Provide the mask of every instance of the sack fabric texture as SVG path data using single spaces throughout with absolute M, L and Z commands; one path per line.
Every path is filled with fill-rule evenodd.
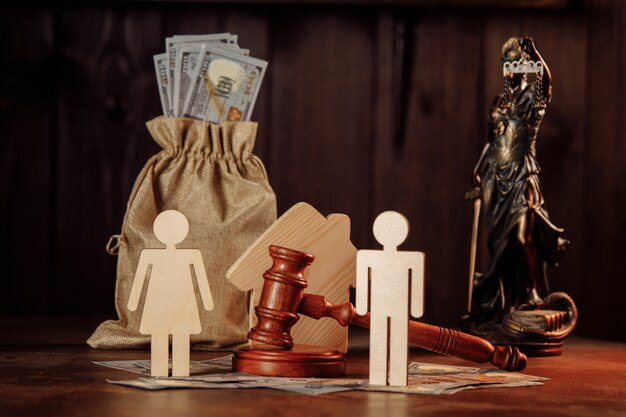
M 249 323 L 248 294 L 239 290 L 226 279 L 225 274 L 231 265 L 276 219 L 276 198 L 261 160 L 252 154 L 257 128 L 255 122 L 228 122 L 218 125 L 190 119 L 159 117 L 148 122 L 147 126 L 153 138 L 163 149 L 148 161 L 138 176 L 131 193 L 118 242 L 118 256 L 115 304 L 119 319 L 104 321 L 86 342 L 93 348 L 140 348 L 149 346 L 151 336 L 140 334 L 139 329 L 148 279 L 144 286 L 138 309 L 130 312 L 127 305 L 141 251 L 145 248 L 166 248 L 155 238 L 153 224 L 157 215 L 164 210 L 175 209 L 184 214 L 189 222 L 189 234 L 176 248 L 200 249 L 215 306 L 210 312 L 203 309 L 195 282 L 197 304 L 203 332 L 190 336 L 193 349 L 214 350 L 227 349 L 246 342 Z

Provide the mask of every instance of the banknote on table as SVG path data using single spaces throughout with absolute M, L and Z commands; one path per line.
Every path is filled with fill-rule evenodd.
M 224 121 L 230 121 L 249 120 L 267 67 L 267 62 L 262 60 L 234 53 L 205 44 L 198 59 L 183 111 L 183 116 L 204 120 L 214 123 L 220 123 Z
M 294 378 L 268 377 L 233 373 L 223 375 L 158 378 L 149 378 L 143 377 L 133 380 L 107 380 L 109 383 L 150 390 L 157 390 L 169 388 L 233 389 L 244 389 L 263 388 L 279 390 L 309 395 L 319 395 L 340 392 L 351 391 L 367 383 L 367 379 L 332 379 L 310 378 Z
M 485 385 L 494 384 L 508 384 L 520 382 L 521 383 L 530 381 L 535 382 L 545 381 L 549 379 L 547 378 L 519 373 L 509 372 L 493 369 L 486 369 L 473 373 L 460 374 L 456 376 L 458 379 L 474 383 L 476 385 L 487 384 Z
M 294 393 L 314 396 L 334 393 L 352 391 L 356 390 L 358 386 L 354 385 L 339 385 L 335 383 L 327 384 L 320 384 L 316 382 L 301 383 L 295 382 L 290 383 L 269 385 L 258 385 L 257 388 L 265 388 L 290 392 Z
M 126 360 L 122 361 L 97 361 L 92 363 L 110 368 L 132 372 L 145 375 L 150 375 L 150 360 Z
M 397 393 L 431 395 L 452 394 L 471 389 L 491 388 L 520 387 L 542 385 L 539 381 L 522 380 L 499 383 L 494 382 L 490 383 L 462 380 L 451 377 L 434 376 L 430 377 L 410 378 L 408 386 L 383 386 L 367 385 L 367 380 L 341 379 L 324 379 L 280 378 L 266 378 L 242 375 L 223 377 L 205 377 L 150 378 L 142 377 L 135 380 L 106 380 L 110 383 L 151 390 L 171 388 L 233 389 L 242 389 L 263 388 L 279 390 L 313 396 L 354 390 Z
M 442 365 L 426 364 L 413 362 L 408 368 L 422 368 L 431 373 L 430 369 L 440 368 L 439 373 L 409 374 L 409 385 L 405 387 L 393 386 L 379 386 L 369 385 L 359 388 L 360 390 L 420 394 L 453 394 L 467 389 L 490 388 L 500 388 L 521 387 L 542 385 L 547 378 L 492 369 L 481 370 L 476 368 L 464 367 L 457 367 Z M 454 368 L 466 368 L 457 373 L 449 373 Z
M 232 367 L 233 356 L 232 354 L 224 356 L 215 358 L 201 361 L 196 361 L 200 364 L 215 366 L 217 367 L 218 366 L 224 368 L 231 371 Z
M 408 373 L 410 375 L 441 375 L 454 374 L 475 373 L 480 371 L 480 368 L 473 367 L 459 366 L 435 364 L 426 363 L 418 362 L 412 362 L 409 364 Z
M 468 385 L 466 381 L 460 381 L 452 376 L 447 377 L 435 376 L 422 376 L 420 377 L 413 377 L 409 378 L 408 385 L 404 386 L 376 385 L 365 385 L 358 388 L 360 391 L 402 393 L 408 394 L 439 395 L 445 393 L 446 390 L 458 388 Z
M 343 379 L 301 378 L 282 378 L 277 381 L 259 381 L 246 384 L 249 385 L 255 385 L 261 388 L 266 388 L 314 396 L 326 394 L 356 390 L 360 387 L 366 385 L 368 381 L 367 379 Z
M 467 390 L 483 389 L 488 388 L 506 388 L 525 387 L 529 387 L 543 385 L 543 382 L 535 381 L 519 381 L 517 382 L 503 383 L 491 384 L 471 385 L 467 385 L 456 388 L 451 388 L 444 391 L 443 394 L 449 395 L 458 393 L 459 392 Z
M 442 365 L 414 362 L 409 365 L 409 383 L 407 387 L 369 385 L 367 379 L 330 378 L 309 378 L 269 377 L 245 374 L 231 371 L 232 355 L 212 359 L 191 362 L 191 375 L 187 377 L 149 378 L 149 360 L 96 362 L 97 364 L 138 373 L 146 375 L 135 380 L 107 381 L 116 384 L 151 390 L 171 388 L 236 389 L 267 388 L 308 395 L 319 395 L 356 390 L 363 391 L 375 391 L 396 393 L 434 395 L 453 394 L 465 390 L 493 388 L 527 387 L 541 385 L 547 378 L 492 369 L 483 370 L 472 367 Z
M 222 374 L 231 370 L 232 366 L 232 355 L 201 361 L 190 361 L 190 375 L 205 375 L 217 373 Z M 126 360 L 124 361 L 106 361 L 92 362 L 95 364 L 115 369 L 123 370 L 150 376 L 150 360 Z M 169 366 L 171 370 L 171 361 L 170 359 Z
M 190 380 L 145 378 L 140 378 L 133 380 L 105 380 L 110 383 L 149 390 L 173 389 L 180 388 L 213 389 L 244 389 L 265 388 L 283 390 L 308 395 L 317 395 L 354 390 L 353 387 L 336 385 L 323 385 L 308 383 L 294 382 L 292 383 L 286 382 L 282 384 L 273 384 L 269 382 L 210 382 Z

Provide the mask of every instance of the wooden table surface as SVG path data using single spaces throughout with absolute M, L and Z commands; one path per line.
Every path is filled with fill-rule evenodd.
M 346 392 L 315 397 L 266 389 L 228 390 L 177 389 L 152 392 L 109 384 L 104 379 L 134 379 L 135 374 L 94 365 L 93 361 L 149 358 L 149 351 L 127 350 L 92 350 L 83 342 L 101 318 L 65 318 L 0 319 L 0 416 L 78 416 L 87 417 L 110 416 L 195 416 L 340 416 L 497 416 L 626 416 L 626 344 L 579 338 L 569 339 L 562 357 L 531 358 L 525 373 L 551 378 L 543 386 L 531 387 L 472 390 L 452 395 L 431 396 L 368 392 Z M 367 372 L 367 351 L 361 348 L 364 334 L 357 334 L 350 342 L 356 347 L 350 351 L 347 373 L 355 377 L 365 377 Z M 411 352 L 411 360 L 444 364 L 473 365 L 468 362 L 416 350 Z M 224 353 L 192 352 L 192 361 L 220 356 Z

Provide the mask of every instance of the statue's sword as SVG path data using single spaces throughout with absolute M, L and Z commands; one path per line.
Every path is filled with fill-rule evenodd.
M 469 262 L 468 307 L 468 313 L 471 313 L 473 289 L 473 283 L 476 267 L 477 245 L 479 222 L 481 206 L 481 191 L 480 187 L 476 187 L 465 194 L 465 199 L 468 200 L 473 201 L 473 214 Z

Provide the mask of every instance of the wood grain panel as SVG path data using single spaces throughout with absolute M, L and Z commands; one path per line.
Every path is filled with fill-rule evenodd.
M 44 313 L 47 309 L 48 292 L 52 279 L 48 275 L 51 263 L 48 247 L 52 232 L 50 228 L 50 211 L 54 203 L 49 155 L 54 152 L 55 96 L 58 87 L 57 64 L 55 60 L 53 13 L 46 9 L 34 11 L 16 9 L 1 12 L 0 19 L 0 130 L 2 137 L 0 144 L 0 219 L 0 233 L 4 242 L 2 254 L 3 277 L 0 281 L 0 314 Z
M 278 12 L 273 15 L 271 74 L 271 139 L 270 182 L 276 190 L 280 214 L 300 200 L 308 202 L 325 215 L 335 212 L 349 214 L 352 222 L 352 240 L 357 247 L 363 247 L 370 230 L 367 213 L 369 197 L 369 157 L 372 83 L 374 62 L 371 49 L 372 18 L 368 14 L 357 16 L 342 12 L 338 13 L 320 12 L 299 12 Z
M 479 87 L 475 80 L 479 77 L 480 61 L 480 28 L 477 16 L 446 15 L 423 16 L 414 20 L 412 62 L 408 92 L 408 120 L 405 128 L 404 147 L 398 156 L 388 133 L 395 117 L 387 110 L 390 122 L 383 122 L 375 146 L 375 186 L 374 213 L 394 209 L 405 214 L 411 223 L 411 232 L 403 247 L 409 250 L 420 250 L 426 253 L 426 299 L 424 321 L 432 323 L 453 323 L 464 313 L 467 295 L 467 258 L 471 215 L 469 206 L 462 198 L 469 184 L 475 150 L 482 139 L 476 137 L 477 125 L 475 110 L 478 99 Z M 378 50 L 385 54 L 390 45 L 379 45 Z M 390 38 L 388 34 L 380 40 Z
M 116 259 L 104 253 L 104 247 L 109 235 L 119 232 L 130 189 L 138 172 L 150 155 L 158 149 L 148 136 L 144 122 L 160 113 L 159 104 L 151 56 L 163 50 L 159 14 L 145 10 L 82 8 L 71 8 L 63 11 L 59 23 L 62 62 L 59 116 L 58 195 L 59 206 L 57 222 L 59 231 L 55 254 L 58 264 L 58 286 L 54 311 L 106 311 L 112 309 Z
M 626 65 L 626 35 L 623 24 L 626 18 L 626 3 L 616 1 L 596 1 L 588 3 L 589 29 L 589 42 L 587 89 L 588 93 L 587 110 L 588 122 L 585 139 L 585 150 L 589 171 L 584 187 L 584 195 L 586 206 L 586 274 L 585 291 L 587 295 L 586 308 L 581 314 L 589 316 L 580 333 L 593 336 L 626 339 L 626 323 L 624 319 L 624 304 L 622 298 L 626 290 L 626 280 L 621 260 L 626 251 L 626 135 L 624 128 L 626 117 L 626 82 L 623 76 L 623 70 Z

